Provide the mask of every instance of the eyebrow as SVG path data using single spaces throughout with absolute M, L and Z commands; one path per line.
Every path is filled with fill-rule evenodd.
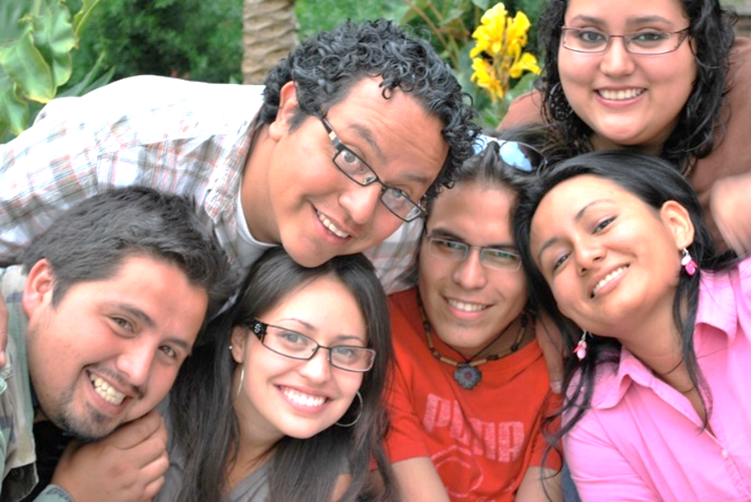
M 443 229 L 439 228 L 434 228 L 429 234 L 434 237 L 445 238 L 456 241 L 461 242 L 465 244 L 470 245 L 461 237 L 448 230 Z M 483 248 L 510 249 L 516 249 L 516 246 L 510 243 L 506 242 L 507 243 L 497 243 L 479 246 Z
M 353 130 L 357 135 L 363 139 L 369 144 L 376 155 L 380 163 L 387 163 L 385 156 L 383 152 L 370 131 L 366 126 L 355 123 L 347 127 Z M 430 185 L 434 180 L 421 174 L 408 171 L 399 174 L 404 176 L 406 181 L 413 182 L 422 185 Z
M 626 22 L 627 25 L 636 25 L 648 23 L 659 22 L 670 24 L 673 24 L 670 20 L 661 16 L 652 15 L 650 16 L 644 16 L 633 18 L 628 18 Z M 594 24 L 606 24 L 603 19 L 582 14 L 571 19 L 571 22 L 578 21 Z
M 598 199 L 587 204 L 580 209 L 575 215 L 573 219 L 574 223 L 579 223 L 584 216 L 587 211 L 592 207 L 603 203 L 614 202 L 610 199 Z M 554 245 L 561 240 L 557 237 L 552 237 L 545 242 L 541 247 L 537 255 L 538 261 L 541 261 L 541 257 L 544 252 L 550 247 Z
M 143 324 L 147 327 L 153 329 L 157 326 L 152 318 L 141 309 L 129 304 L 117 302 L 114 306 L 128 313 L 139 320 Z M 164 340 L 178 346 L 189 353 L 191 352 L 191 344 L 180 338 L 172 336 L 169 336 Z

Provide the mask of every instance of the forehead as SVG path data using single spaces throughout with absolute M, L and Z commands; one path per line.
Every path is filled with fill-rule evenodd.
M 627 1 L 619 0 L 568 0 L 565 15 L 566 22 L 570 22 L 577 17 L 583 17 L 585 21 L 591 18 L 607 23 L 618 24 L 637 24 L 641 22 L 658 20 L 662 18 L 667 21 L 674 21 L 678 18 L 686 18 L 684 6 L 682 0 L 631 0 Z
M 309 317 L 313 314 L 316 319 L 323 320 L 332 312 L 347 312 L 352 319 L 362 320 L 362 313 L 358 302 L 350 288 L 337 277 L 331 274 L 326 274 L 303 282 L 281 297 L 279 301 L 260 315 L 271 318 L 283 316 Z M 353 315 L 359 312 L 359 316 Z
M 511 233 L 511 212 L 516 202 L 516 195 L 508 188 L 498 184 L 484 185 L 481 181 L 459 182 L 451 188 L 442 190 L 433 203 L 425 225 L 429 232 L 437 229 L 450 232 L 458 236 L 464 236 L 479 239 L 484 242 L 470 242 L 474 244 L 492 243 L 501 238 L 508 240 Z

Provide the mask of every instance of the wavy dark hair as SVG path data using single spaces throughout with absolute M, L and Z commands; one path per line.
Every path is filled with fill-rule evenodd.
M 695 232 L 694 241 L 687 249 L 699 266 L 701 270 L 692 277 L 681 268 L 678 285 L 673 303 L 673 317 L 682 339 L 682 353 L 691 381 L 701 392 L 706 413 L 705 426 L 711 413 L 711 393 L 699 369 L 694 348 L 694 332 L 699 300 L 700 279 L 703 271 L 726 269 L 735 263 L 735 256 L 729 253 L 718 255 L 710 235 L 703 222 L 701 209 L 696 193 L 685 178 L 668 162 L 652 155 L 623 151 L 596 151 L 581 155 L 558 164 L 539 178 L 535 187 L 526 193 L 518 203 L 514 223 L 514 234 L 522 256 L 523 265 L 528 277 L 531 299 L 536 310 L 547 312 L 562 332 L 565 343 L 571 354 L 582 330 L 560 313 L 550 288 L 534 261 L 530 249 L 531 221 L 542 199 L 559 184 L 577 176 L 590 175 L 609 180 L 640 199 L 646 204 L 658 210 L 668 201 L 676 201 L 688 211 Z M 551 442 L 555 444 L 579 421 L 589 408 L 594 391 L 596 368 L 603 363 L 618 362 L 621 344 L 614 338 L 602 337 L 592 333 L 585 358 L 580 361 L 575 357 L 569 357 L 565 365 L 563 386 L 567 393 L 562 411 L 548 420 L 553 420 L 562 414 L 572 412 L 571 417 Z M 574 385 L 569 388 L 577 371 L 579 376 Z
M 733 26 L 738 18 L 733 12 L 721 6 L 719 0 L 683 0 L 684 11 L 690 22 L 690 40 L 697 67 L 697 76 L 691 93 L 678 118 L 677 125 L 664 144 L 660 156 L 678 167 L 684 175 L 690 174 L 696 161 L 710 154 L 715 147 L 716 139 L 715 133 L 724 128 L 723 113 L 724 96 L 727 91 L 726 80 L 729 67 L 729 54 L 734 41 Z M 543 98 L 543 114 L 546 121 L 555 125 L 564 142 L 573 145 L 579 153 L 592 150 L 591 139 L 592 131 L 573 111 L 562 89 L 558 67 L 558 54 L 567 4 L 567 0 L 550 0 L 539 19 L 539 40 L 545 56 L 543 74 L 536 85 Z
M 412 36 L 393 22 L 383 19 L 358 23 L 348 21 L 329 31 L 324 31 L 302 43 L 270 72 L 265 80 L 264 101 L 260 114 L 262 123 L 270 124 L 275 120 L 279 106 L 281 89 L 287 82 L 295 81 L 299 110 L 291 124 L 292 129 L 299 126 L 306 115 L 319 117 L 333 105 L 345 99 L 353 85 L 365 78 L 380 77 L 383 97 L 388 99 L 396 87 L 411 94 L 426 110 L 440 119 L 443 125 L 442 134 L 449 148 L 447 159 L 434 187 L 447 183 L 451 178 L 451 173 L 473 154 L 473 141 L 479 129 L 472 122 L 475 116 L 467 95 L 463 93 L 448 64 L 444 62 L 426 40 Z
M 186 459 L 180 492 L 176 499 L 182 502 L 218 502 L 222 500 L 229 465 L 234 462 L 239 444 L 239 427 L 233 409 L 233 375 L 237 367 L 228 350 L 233 326 L 246 324 L 275 306 L 290 292 L 323 276 L 333 276 L 346 285 L 356 299 L 367 325 L 368 346 L 378 351 L 373 368 L 365 374 L 360 389 L 362 397 L 361 415 L 354 426 L 347 428 L 334 425 L 307 440 L 288 437 L 279 440 L 268 455 L 271 502 L 331 500 L 336 478 L 341 472 L 341 459 L 347 459 L 352 481 L 340 500 L 353 502 L 366 493 L 374 501 L 387 501 L 396 499 L 393 475 L 381 444 L 388 426 L 382 390 L 392 360 L 389 315 L 385 295 L 369 261 L 361 255 L 339 256 L 316 268 L 306 268 L 295 263 L 280 246 L 267 251 L 251 268 L 240 298 L 229 312 L 209 326 L 212 342 L 196 349 L 191 357 L 186 360 L 170 395 L 169 412 L 173 439 L 184 451 Z M 376 463 L 384 482 L 384 488 L 378 494 L 368 482 L 371 458 Z M 360 401 L 356 399 L 342 420 L 352 422 Z

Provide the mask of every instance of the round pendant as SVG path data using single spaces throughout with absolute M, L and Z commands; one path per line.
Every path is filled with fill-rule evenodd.
M 477 367 L 466 364 L 459 364 L 454 373 L 454 378 L 460 386 L 468 390 L 472 389 L 481 381 L 482 375 L 480 371 Z

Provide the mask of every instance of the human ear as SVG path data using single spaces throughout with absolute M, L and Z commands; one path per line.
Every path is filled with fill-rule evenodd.
M 295 83 L 292 80 L 283 85 L 280 91 L 280 101 L 275 120 L 269 126 L 269 136 L 276 141 L 280 140 L 284 133 L 288 132 L 292 119 L 297 111 L 298 105 Z
M 249 334 L 247 327 L 238 325 L 232 328 L 231 341 L 230 349 L 232 356 L 236 363 L 241 364 L 244 362 L 246 345 Z
M 24 310 L 31 320 L 34 313 L 42 306 L 51 302 L 55 279 L 53 269 L 51 265 L 46 259 L 41 259 L 30 269 L 24 288 L 22 302 Z
M 689 246 L 693 243 L 695 233 L 695 229 L 689 213 L 686 208 L 676 201 L 671 200 L 664 203 L 660 210 L 660 215 L 663 222 L 672 233 L 678 249 L 683 249 Z

